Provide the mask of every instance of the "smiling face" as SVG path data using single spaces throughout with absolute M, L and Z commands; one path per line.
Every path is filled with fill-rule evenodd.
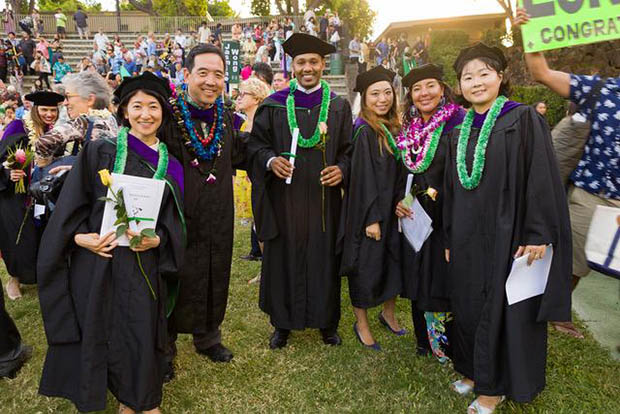
M 301 86 L 306 89 L 310 89 L 318 85 L 325 67 L 325 61 L 323 57 L 315 53 L 307 53 L 296 56 L 293 60 L 292 68 L 295 75 L 295 77 Z
M 124 111 L 124 116 L 129 122 L 131 128 L 130 133 L 143 141 L 147 141 L 155 137 L 158 129 L 162 123 L 163 113 L 162 107 L 157 98 L 142 91 L 139 91 L 130 98 Z
M 191 98 L 197 103 L 203 106 L 212 105 L 221 94 L 225 85 L 225 70 L 224 63 L 218 54 L 212 53 L 204 53 L 199 55 L 195 56 L 194 65 L 191 72 L 184 68 L 184 77 L 189 88 Z
M 461 74 L 460 81 L 460 87 L 464 97 L 474 108 L 477 112 L 482 113 L 488 110 L 498 96 L 503 78 L 503 74 L 496 71 L 480 59 L 475 59 L 466 63 Z
M 422 115 L 424 117 L 430 117 L 437 109 L 444 92 L 444 86 L 436 79 L 423 79 L 414 84 L 411 89 L 411 95 L 412 101 L 417 109 Z
M 65 104 L 67 108 L 67 112 L 70 118 L 74 119 L 80 116 L 80 115 L 88 113 L 90 108 L 94 105 L 95 98 L 91 94 L 90 98 L 86 99 L 79 95 L 76 90 L 74 90 L 68 87 L 65 94 L 66 99 Z
M 391 84 L 387 81 L 381 81 L 373 84 L 368 87 L 365 93 L 365 106 L 378 116 L 381 117 L 387 114 L 393 106 L 394 100 L 394 92 Z
M 54 106 L 37 106 L 37 112 L 42 121 L 47 125 L 54 125 L 58 118 L 58 107 Z
M 545 116 L 545 115 L 547 111 L 547 107 L 545 103 L 543 102 L 539 102 L 536 106 L 536 110 L 540 115 Z

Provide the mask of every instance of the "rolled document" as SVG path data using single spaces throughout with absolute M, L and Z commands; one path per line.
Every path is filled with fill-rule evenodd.
M 293 130 L 293 133 L 290 152 L 289 157 L 289 161 L 290 163 L 294 168 L 296 155 L 298 141 L 299 131 L 298 127 Z M 286 179 L 286 184 L 291 184 L 292 180 L 292 175 Z

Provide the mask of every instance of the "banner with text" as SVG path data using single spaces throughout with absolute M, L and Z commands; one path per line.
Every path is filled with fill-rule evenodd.
M 521 7 L 525 8 L 532 19 L 522 27 L 523 41 L 525 52 L 533 52 L 611 40 L 620 38 L 620 0 L 519 0 Z
M 239 41 L 223 41 L 223 50 L 226 60 L 226 82 L 230 85 L 235 84 L 239 84 L 240 80 L 240 45 Z

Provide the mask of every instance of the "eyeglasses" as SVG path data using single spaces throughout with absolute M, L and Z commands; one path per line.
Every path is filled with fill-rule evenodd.
M 68 99 L 74 97 L 78 97 L 81 95 L 77 94 L 65 93 L 65 98 Z
M 246 96 L 256 96 L 252 93 L 248 92 L 241 92 L 238 94 L 238 98 L 241 99 L 245 97 Z

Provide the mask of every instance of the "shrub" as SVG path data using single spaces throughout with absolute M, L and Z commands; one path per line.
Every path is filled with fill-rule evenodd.
M 543 86 L 530 86 L 512 85 L 512 94 L 511 99 L 524 104 L 532 105 L 540 101 L 545 102 L 548 108 L 546 118 L 551 127 L 555 126 L 565 115 L 566 111 L 566 100 Z

